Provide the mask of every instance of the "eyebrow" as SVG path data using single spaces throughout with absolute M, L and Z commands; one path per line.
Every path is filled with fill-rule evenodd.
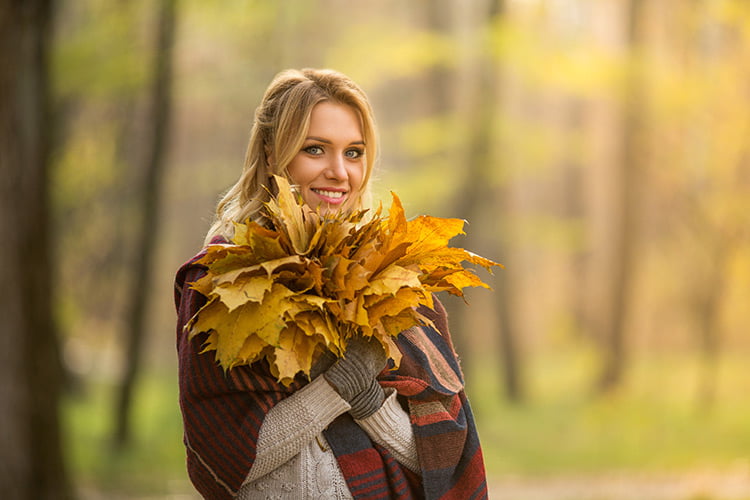
M 332 144 L 332 142 L 331 141 L 320 137 L 314 136 L 307 136 L 305 140 L 311 140 L 321 142 L 327 144 Z M 361 141 L 354 141 L 348 144 L 353 145 L 365 145 L 364 141 L 359 140 Z

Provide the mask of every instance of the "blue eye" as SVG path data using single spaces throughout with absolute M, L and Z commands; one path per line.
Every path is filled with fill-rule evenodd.
M 320 146 L 316 145 L 312 145 L 304 148 L 302 149 L 307 153 L 313 155 L 319 155 L 323 154 L 323 148 Z
M 363 154 L 363 150 L 356 148 L 345 151 L 345 155 L 346 157 L 352 159 L 356 159 L 360 158 Z

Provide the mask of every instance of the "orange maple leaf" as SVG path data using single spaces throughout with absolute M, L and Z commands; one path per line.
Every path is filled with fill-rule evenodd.
M 423 216 L 407 221 L 399 198 L 392 192 L 393 201 L 387 217 L 378 209 L 368 219 L 365 211 L 321 215 L 305 206 L 294 196 L 287 180 L 276 176 L 280 194 L 266 205 L 266 211 L 273 230 L 251 221 L 236 225 L 232 243 L 209 245 L 199 263 L 207 268 L 206 276 L 190 285 L 209 299 L 185 327 L 192 337 L 203 331 L 209 334 L 203 351 L 215 351 L 217 361 L 225 369 L 266 359 L 278 381 L 288 385 L 300 374 L 309 375 L 314 357 L 325 349 L 341 356 L 350 338 L 360 335 L 376 338 L 397 365 L 401 355 L 393 340 L 401 331 L 429 321 L 416 311 L 419 305 L 433 306 L 432 293 L 442 291 L 461 296 L 465 287 L 488 287 L 464 262 L 481 266 L 488 270 L 501 265 L 460 248 L 448 247 L 448 240 L 463 232 L 464 220 Z

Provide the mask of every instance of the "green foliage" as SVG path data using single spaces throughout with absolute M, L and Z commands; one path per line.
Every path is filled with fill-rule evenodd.
M 527 213 L 512 220 L 512 226 L 509 230 L 515 235 L 515 246 L 542 249 L 563 253 L 574 254 L 585 249 L 585 232 L 583 221 L 573 218 Z
M 151 59 L 139 27 L 142 26 L 143 2 L 128 2 L 124 3 L 88 1 L 77 3 L 76 7 L 71 8 L 62 15 L 60 32 L 53 59 L 53 69 L 56 89 L 60 96 L 65 97 L 86 95 L 86 99 L 110 99 L 114 96 L 133 95 L 148 78 L 146 70 Z
M 154 495 L 181 494 L 192 494 L 193 490 L 187 478 L 184 450 L 182 443 L 182 423 L 177 400 L 176 378 L 161 375 L 143 376 L 136 396 L 133 414 L 136 432 L 133 445 L 119 453 L 114 451 L 110 438 L 113 419 L 111 413 L 115 384 L 85 380 L 84 393 L 70 396 L 64 405 L 63 420 L 67 435 L 67 454 L 71 469 L 80 492 L 87 492 L 94 497 L 104 497 L 143 498 Z
M 428 116 L 421 119 L 415 118 L 398 127 L 388 128 L 382 131 L 383 141 L 391 149 L 402 152 L 401 158 L 394 158 L 388 163 L 380 166 L 374 184 L 376 199 L 387 202 L 390 198 L 389 190 L 401 193 L 408 212 L 412 215 L 411 209 L 416 207 L 429 213 L 445 209 L 445 203 L 453 194 L 456 185 L 461 182 L 465 170 L 460 161 L 460 155 L 465 147 L 466 133 L 457 115 Z M 404 168 L 394 168 L 401 162 L 405 163 Z M 387 183 L 381 180 L 387 177 Z
M 349 75 L 365 88 L 372 88 L 387 81 L 417 77 L 430 68 L 455 65 L 458 57 L 455 44 L 448 37 L 435 32 L 418 29 L 390 18 L 347 26 L 342 29 L 337 41 L 329 50 L 325 61 L 327 66 L 334 67 Z
M 58 158 L 57 167 L 54 171 L 53 185 L 54 201 L 57 208 L 64 212 L 79 209 L 81 205 L 91 205 L 99 201 L 105 190 L 110 190 L 119 178 L 119 174 L 125 166 L 118 163 L 115 150 L 116 142 L 116 131 L 112 123 L 105 123 L 98 127 L 96 136 L 82 128 L 72 128 L 65 149 Z M 86 117 L 83 122 L 92 117 Z
M 115 150 L 115 127 L 110 122 L 98 126 L 98 132 L 95 136 L 83 127 L 70 129 L 65 149 L 61 151 L 56 168 L 52 172 L 51 189 L 55 211 L 55 227 L 57 256 L 65 263 L 59 270 L 57 317 L 66 332 L 70 329 L 86 331 L 82 324 L 111 314 L 112 303 L 111 284 L 103 276 L 113 277 L 113 260 L 118 251 L 118 225 L 113 223 L 117 216 L 109 210 L 108 204 L 122 196 L 122 172 L 127 171 L 117 157 Z M 101 330 L 90 340 L 101 339 Z
M 59 107 L 58 125 L 62 131 L 51 172 L 51 187 L 59 276 L 56 293 L 59 318 L 65 334 L 72 332 L 86 338 L 86 343 L 98 346 L 106 344 L 107 332 L 120 325 L 113 322 L 122 303 L 122 285 L 120 272 L 127 257 L 129 231 L 133 226 L 132 198 L 133 188 L 139 180 L 137 161 L 143 154 L 141 143 L 135 136 L 140 129 L 132 120 L 142 109 L 144 89 L 148 86 L 153 34 L 150 4 L 142 2 L 108 3 L 87 1 L 60 5 L 55 49 L 52 60 L 55 104 Z
M 488 25 L 486 39 L 489 55 L 512 77 L 520 78 L 524 83 L 538 90 L 547 90 L 585 97 L 607 97 L 622 84 L 628 65 L 627 53 L 586 38 L 585 30 L 577 30 L 573 35 L 560 33 L 543 18 L 518 18 L 512 22 L 505 19 L 497 19 Z
M 488 368 L 486 364 L 474 371 L 468 382 L 469 395 L 476 414 L 489 474 L 494 477 L 511 476 L 582 475 L 616 471 L 635 473 L 728 468 L 745 459 L 750 441 L 750 431 L 746 424 L 750 409 L 741 381 L 747 380 L 749 370 L 742 354 L 727 356 L 721 363 L 719 379 L 719 397 L 711 407 L 696 397 L 701 358 L 685 353 L 656 353 L 639 356 L 633 371 L 634 375 L 622 392 L 595 399 L 590 389 L 597 365 L 595 354 L 591 350 L 576 348 L 569 344 L 538 354 L 527 368 L 531 378 L 531 401 L 523 405 L 507 404 L 495 396 L 499 394 L 496 379 L 487 376 Z

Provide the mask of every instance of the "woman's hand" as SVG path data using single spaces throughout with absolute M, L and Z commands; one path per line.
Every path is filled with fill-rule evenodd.
M 349 342 L 343 357 L 334 363 L 323 375 L 328 383 L 335 389 L 337 393 L 351 405 L 350 414 L 356 419 L 362 419 L 371 415 L 380 408 L 385 398 L 384 391 L 375 378 L 385 367 L 387 359 L 383 348 L 378 341 L 361 337 L 357 337 Z
M 311 381 L 315 379 L 320 375 L 326 371 L 336 362 L 338 358 L 330 350 L 325 350 L 316 357 L 311 367 L 309 377 Z

